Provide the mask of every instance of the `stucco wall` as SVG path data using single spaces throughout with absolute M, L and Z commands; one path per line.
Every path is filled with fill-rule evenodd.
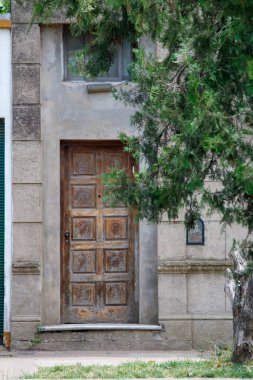
M 112 99 L 111 95 L 105 94 L 98 94 L 88 95 L 86 84 L 66 82 L 63 81 L 63 62 L 62 29 L 60 25 L 50 27 L 42 27 L 41 34 L 41 78 L 42 86 L 41 93 L 42 111 L 41 116 L 43 148 L 43 211 L 44 219 L 43 250 L 44 254 L 43 261 L 43 274 L 44 278 L 43 295 L 43 313 L 42 320 L 44 324 L 53 324 L 60 323 L 60 140 L 116 139 L 121 128 L 129 131 L 129 122 L 130 110 L 126 110 Z M 121 116 L 119 126 L 119 112 Z
M 33 338 L 36 324 L 60 324 L 60 140 L 117 140 L 119 132 L 134 133 L 129 121 L 132 110 L 115 101 L 110 93 L 87 94 L 87 84 L 78 82 L 74 83 L 63 81 L 63 61 L 62 28 L 60 24 L 40 28 L 35 24 L 27 35 L 27 30 L 30 20 L 29 5 L 20 8 L 13 2 L 13 176 L 14 225 L 13 238 L 14 249 L 12 288 L 12 334 L 15 343 Z M 157 339 L 149 346 L 158 349 L 162 347 L 174 349 L 202 348 L 207 346 L 207 341 L 223 342 L 231 338 L 231 311 L 223 290 L 223 271 L 228 264 L 227 255 L 233 237 L 229 228 L 221 232 L 218 214 L 212 217 L 202 216 L 206 226 L 206 241 L 203 247 L 186 247 L 184 227 L 180 218 L 174 223 L 170 224 L 165 220 L 157 227 L 144 224 L 140 226 L 138 291 L 140 323 L 156 323 L 159 314 L 159 320 L 165 324 L 165 330 L 161 339 Z M 157 269 L 159 269 L 159 310 L 157 303 Z M 242 231 L 235 227 L 235 234 L 241 235 Z M 160 48 L 156 51 L 165 54 Z
M 43 249 L 44 254 L 43 261 L 43 313 L 42 320 L 44 324 L 60 323 L 60 299 L 59 295 L 60 287 L 60 201 L 60 140 L 118 140 L 120 132 L 133 133 L 130 123 L 130 117 L 132 110 L 115 101 L 111 93 L 104 93 L 88 94 L 86 82 L 64 82 L 63 77 L 63 59 L 62 26 L 41 27 L 41 104 L 43 155 L 43 223 L 44 231 L 43 240 L 44 244 Z M 156 323 L 158 319 L 157 296 L 157 268 L 154 264 L 154 257 L 156 263 L 156 227 L 146 225 L 142 223 L 140 228 L 139 251 L 140 249 L 139 276 L 136 280 L 139 284 L 140 292 L 136 291 L 136 298 L 140 298 L 139 318 L 142 323 Z M 147 281 L 154 282 L 153 286 L 147 287 Z M 156 307 L 150 309 L 150 305 L 156 303 Z M 136 267 L 138 264 L 138 258 L 136 253 Z M 144 275 L 149 272 L 149 279 Z
M 228 342 L 232 335 L 232 318 L 230 302 L 225 295 L 224 288 L 224 269 L 230 265 L 228 253 L 232 245 L 233 238 L 241 238 L 246 232 L 240 227 L 222 227 L 219 215 L 207 216 L 204 212 L 202 218 L 205 223 L 205 244 L 201 246 L 186 246 L 186 231 L 181 218 L 170 224 L 165 219 L 158 227 L 159 286 L 159 320 L 179 331 L 184 331 L 186 324 L 190 332 L 188 345 L 196 348 L 205 348 L 211 346 L 210 342 L 223 343 Z

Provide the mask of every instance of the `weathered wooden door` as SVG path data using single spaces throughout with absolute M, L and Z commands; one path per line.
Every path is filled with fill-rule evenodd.
M 135 228 L 134 221 L 127 208 L 120 204 L 115 208 L 111 208 L 109 203 L 103 200 L 103 188 L 101 175 L 110 171 L 112 167 L 124 168 L 131 176 L 132 164 L 130 157 L 117 145 L 113 146 L 73 143 L 62 143 L 61 150 L 61 197 L 62 219 L 61 227 L 62 241 L 62 254 L 61 258 L 62 274 L 62 319 L 63 323 L 136 322 L 135 313 L 134 290 L 134 244 Z

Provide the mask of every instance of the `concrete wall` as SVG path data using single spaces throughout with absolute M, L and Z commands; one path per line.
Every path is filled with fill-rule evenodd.
M 43 297 L 42 320 L 44 324 L 55 324 L 60 323 L 60 195 L 60 140 L 117 139 L 120 129 L 130 131 L 128 120 L 131 112 L 114 101 L 109 94 L 87 94 L 87 86 L 83 83 L 63 82 L 63 65 L 62 26 L 53 26 L 51 27 L 43 27 L 41 31 L 41 80 L 42 86 L 41 90 L 42 112 L 41 116 L 43 148 L 43 221 L 44 227 L 43 244 Z M 121 117 L 119 122 L 119 112 Z
M 13 256 L 12 299 L 12 332 L 14 344 L 22 348 L 24 342 L 33 339 L 35 326 L 40 323 L 49 325 L 60 323 L 60 140 L 109 140 L 118 139 L 119 132 L 133 133 L 129 120 L 132 110 L 115 101 L 110 93 L 87 94 L 87 84 L 80 82 L 63 82 L 63 61 L 62 28 L 60 24 L 40 28 L 35 24 L 27 34 L 30 18 L 29 1 L 20 8 L 13 1 L 13 203 Z M 231 338 L 231 311 L 223 290 L 223 270 L 228 266 L 227 253 L 231 244 L 232 233 L 229 228 L 221 233 L 218 214 L 212 217 L 202 216 L 206 226 L 206 241 L 204 246 L 186 246 L 185 230 L 180 217 L 175 223 L 170 224 L 165 220 L 157 227 L 142 223 L 140 227 L 139 262 L 139 275 L 138 279 L 140 307 L 139 311 L 140 323 L 156 323 L 158 316 L 165 326 L 165 331 L 158 340 L 155 336 L 155 343 L 148 337 L 149 345 L 154 349 L 176 349 L 203 348 L 210 344 L 206 341 L 224 342 Z M 159 273 L 159 310 L 157 303 L 157 269 Z M 242 231 L 235 228 L 235 233 L 241 235 Z M 158 53 L 166 54 L 159 46 Z M 80 334 L 80 340 L 85 339 Z M 62 20 L 59 16 L 56 21 Z
M 88 95 L 86 83 L 68 83 L 63 81 L 62 26 L 40 28 L 35 23 L 29 30 L 31 17 L 31 2 L 27 1 L 20 5 L 13 0 L 12 5 L 12 19 L 13 23 L 12 38 L 13 113 L 13 170 L 12 174 L 13 186 L 13 252 L 12 275 L 12 313 L 11 320 L 13 347 L 25 348 L 35 335 L 36 326 L 40 324 L 60 324 L 60 161 L 60 140 L 84 140 L 93 139 L 116 140 L 120 131 L 131 133 L 129 118 L 132 111 L 113 100 L 112 94 L 98 94 Z M 142 286 L 142 291 L 135 294 L 142 299 L 139 316 L 142 323 L 158 323 L 157 270 L 157 266 L 153 265 L 154 257 L 156 263 L 156 227 L 143 224 L 140 228 L 140 250 L 146 253 L 140 257 L 140 267 L 143 273 L 149 273 L 149 279 L 142 275 L 142 281 L 152 281 L 154 285 L 151 290 L 146 286 Z M 150 250 L 146 249 L 146 233 L 152 243 Z M 150 314 L 150 305 L 156 306 Z
M 88 94 L 86 82 L 65 82 L 63 76 L 63 57 L 62 26 L 41 27 L 41 101 L 42 105 L 41 112 L 42 137 L 43 145 L 43 232 L 43 253 L 43 291 L 42 320 L 44 324 L 53 324 L 60 323 L 60 205 L 60 140 L 117 140 L 120 132 L 133 133 L 129 120 L 132 110 L 115 101 L 111 93 L 102 93 Z M 150 311 L 150 306 L 157 302 L 157 267 L 152 263 L 157 261 L 156 252 L 157 246 L 152 247 L 156 240 L 156 228 L 142 223 L 140 227 L 140 250 L 139 275 L 140 292 L 136 292 L 136 297 L 140 299 L 139 319 L 143 323 L 158 323 L 158 310 L 157 306 Z M 147 241 L 146 233 L 152 241 L 152 245 Z M 145 278 L 145 273 L 149 273 L 149 278 Z M 138 262 L 138 256 L 136 252 L 136 265 Z M 155 283 L 150 287 L 151 281 Z
M 230 302 L 225 295 L 224 288 L 224 271 L 230 264 L 228 253 L 232 245 L 233 238 L 243 236 L 244 230 L 238 227 L 222 229 L 218 215 L 211 216 L 203 215 L 203 219 L 205 223 L 205 246 L 186 246 L 186 232 L 182 220 L 178 220 L 171 224 L 164 220 L 158 227 L 159 282 L 159 319 L 170 329 L 183 333 L 187 325 L 188 347 L 192 346 L 199 349 L 211 347 L 213 342 L 223 344 L 230 341 L 232 336 L 232 318 Z
M 13 145 L 13 170 L 12 174 L 13 186 L 13 253 L 12 276 L 12 293 L 11 322 L 13 343 L 23 333 L 23 341 L 33 337 L 35 326 L 41 322 L 41 289 L 40 266 L 42 247 L 42 198 L 41 153 L 40 98 L 40 27 L 35 24 L 30 27 L 31 15 L 31 2 L 23 2 L 22 6 L 16 2 L 12 0 L 12 68 L 13 90 L 13 131 L 12 135 Z

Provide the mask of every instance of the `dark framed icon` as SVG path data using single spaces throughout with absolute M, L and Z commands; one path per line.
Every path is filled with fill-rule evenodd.
M 197 219 L 193 227 L 191 228 L 187 228 L 186 233 L 186 244 L 189 245 L 204 245 L 205 243 L 205 226 L 203 220 L 199 218 L 200 219 Z

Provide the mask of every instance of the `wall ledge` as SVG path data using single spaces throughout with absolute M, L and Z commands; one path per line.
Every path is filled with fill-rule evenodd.
M 201 320 L 199 321 L 208 320 L 233 320 L 232 313 L 230 314 L 213 315 L 207 314 L 177 314 L 173 315 L 173 314 L 166 316 L 160 316 L 159 318 L 159 322 L 163 324 L 164 323 L 167 321 L 189 320 Z
M 224 272 L 227 268 L 231 268 L 232 264 L 230 260 L 180 260 L 176 261 L 175 260 L 171 261 L 159 261 L 158 266 L 158 270 L 159 274 L 179 273 L 183 274 L 194 273 L 209 273 Z
M 40 323 L 41 321 L 41 317 L 39 315 L 35 316 L 37 315 L 19 316 L 17 315 L 12 317 L 11 322 L 15 323 L 19 322 L 17 323 L 28 322 L 35 322 Z
M 14 262 L 12 266 L 12 273 L 15 274 L 40 274 L 40 263 L 38 262 L 23 262 L 16 261 L 18 262 Z

